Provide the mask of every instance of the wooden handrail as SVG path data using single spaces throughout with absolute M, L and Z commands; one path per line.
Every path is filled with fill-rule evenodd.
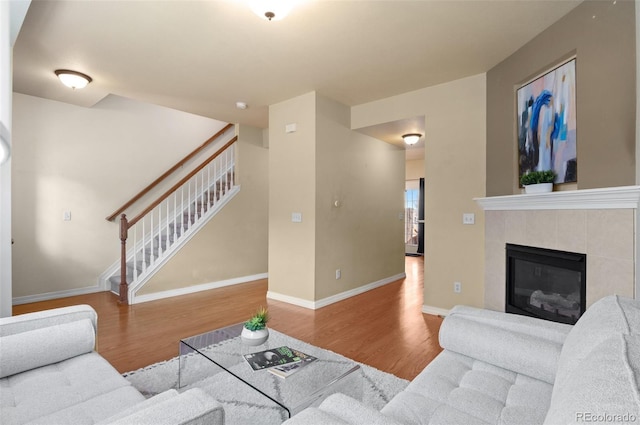
M 180 168 L 188 161 L 202 151 L 206 147 L 232 127 L 235 125 L 233 124 L 228 124 L 223 128 L 190 153 L 159 177 L 123 205 L 105 219 L 108 221 L 113 221 L 117 216 L 128 208 L 154 188 L 158 184 L 174 172 Z
M 182 179 L 169 189 L 146 208 L 134 218 L 128 221 L 128 228 L 130 228 L 138 222 L 142 218 L 156 207 L 163 201 L 171 195 L 171 194 L 188 181 L 197 173 L 204 168 L 212 161 L 237 141 L 237 136 L 235 136 L 221 148 L 203 162 Z

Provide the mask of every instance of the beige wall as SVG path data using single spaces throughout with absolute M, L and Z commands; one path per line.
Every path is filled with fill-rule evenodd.
M 14 93 L 13 102 L 13 170 L 12 193 L 13 213 L 12 232 L 15 243 L 13 247 L 13 296 L 18 298 L 17 302 L 32 300 L 36 297 L 79 293 L 97 289 L 97 277 L 119 257 L 118 224 L 105 221 L 105 217 L 223 126 L 222 122 L 113 96 L 107 98 L 90 109 Z M 71 221 L 62 221 L 64 210 L 71 210 Z
M 316 137 L 316 93 L 309 93 L 274 105 L 269 106 L 269 287 L 270 291 L 306 300 L 315 300 L 315 249 L 316 227 L 315 223 L 316 175 L 315 155 Z M 293 212 L 302 213 L 302 223 L 293 223 L 290 217 Z M 286 124 L 296 124 L 297 130 L 292 133 L 285 133 Z
M 427 182 L 425 189 L 425 244 L 424 303 L 426 311 L 446 310 L 460 303 L 482 306 L 484 299 L 484 214 L 473 201 L 473 197 L 481 197 L 485 195 L 486 101 L 486 76 L 483 74 L 357 106 L 352 108 L 352 128 L 359 128 L 414 116 L 425 115 L 425 160 L 424 175 Z M 462 225 L 462 213 L 475 213 L 475 225 Z M 458 294 L 453 293 L 453 284 L 456 280 L 462 283 L 462 292 Z
M 586 1 L 487 73 L 487 196 L 518 194 L 518 170 L 516 142 L 516 118 L 515 90 L 527 81 L 571 56 L 576 55 L 577 141 L 578 189 L 631 185 L 635 184 L 635 132 L 636 84 L 635 13 L 633 1 Z
M 405 180 L 417 180 L 424 177 L 425 170 L 424 159 L 417 160 L 406 160 L 406 171 Z
M 403 211 L 405 151 L 397 147 L 350 130 L 350 108 L 324 97 L 317 95 L 316 178 L 316 254 L 315 299 L 319 300 L 400 274 L 404 273 L 404 246 L 403 241 L 404 221 L 398 218 Z M 336 268 L 341 270 L 341 279 L 335 279 Z M 335 206 L 337 200 L 340 206 Z
M 404 188 L 404 151 L 350 130 L 350 109 L 313 92 L 270 107 L 269 141 L 270 205 L 269 228 L 269 292 L 277 296 L 285 296 L 308 302 L 318 301 L 404 272 L 402 232 L 404 223 L 397 217 L 402 211 L 402 196 Z M 302 212 L 302 223 L 291 223 L 291 212 Z M 297 123 L 297 132 L 285 134 L 285 124 Z M 342 279 L 335 279 L 336 269 L 341 269 Z
M 240 192 L 215 216 L 163 267 L 153 276 L 137 294 L 142 295 L 163 291 L 263 274 L 267 273 L 268 220 L 268 150 L 263 147 L 262 130 L 246 126 L 240 126 L 236 151 L 238 162 L 237 180 L 241 187 Z

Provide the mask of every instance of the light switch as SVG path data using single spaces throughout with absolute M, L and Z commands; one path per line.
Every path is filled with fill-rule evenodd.
M 298 212 L 293 212 L 291 216 L 291 221 L 295 223 L 299 223 L 302 222 L 302 213 Z
M 70 221 L 71 219 L 71 211 L 67 211 L 69 210 L 63 212 L 63 221 Z
M 297 125 L 296 123 L 292 123 L 290 124 L 286 124 L 285 127 L 285 133 L 292 133 L 297 131 Z

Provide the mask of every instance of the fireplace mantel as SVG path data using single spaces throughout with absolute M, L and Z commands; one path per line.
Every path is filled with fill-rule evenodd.
M 564 191 L 556 191 L 547 193 L 511 195 L 480 198 L 473 198 L 483 210 L 566 210 L 595 209 L 638 209 L 640 205 L 640 186 L 617 187 Z

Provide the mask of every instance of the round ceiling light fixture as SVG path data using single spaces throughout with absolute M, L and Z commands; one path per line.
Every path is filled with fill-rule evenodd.
M 283 19 L 291 10 L 294 4 L 294 0 L 250 0 L 248 3 L 252 10 L 259 16 L 270 21 L 275 21 Z
M 81 89 L 87 86 L 93 79 L 87 75 L 80 72 L 70 70 L 60 69 L 54 71 L 55 73 L 63 84 L 73 89 Z
M 422 136 L 422 134 L 416 133 L 410 133 L 408 134 L 404 134 L 402 137 L 405 143 L 410 146 L 416 144 Z
M 236 102 L 236 108 L 242 110 L 244 110 L 248 108 L 248 106 L 246 102 L 245 102 L 240 101 Z

